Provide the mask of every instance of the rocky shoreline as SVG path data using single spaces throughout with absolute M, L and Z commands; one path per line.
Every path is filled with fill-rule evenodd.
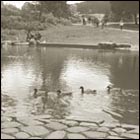
M 110 124 L 104 121 L 100 122 L 89 122 L 76 120 L 60 119 L 55 119 L 50 116 L 52 115 L 39 115 L 27 117 L 18 118 L 9 116 L 3 114 L 1 118 L 1 139 L 139 139 L 139 126 L 135 125 L 122 124 L 118 123 L 110 123 Z

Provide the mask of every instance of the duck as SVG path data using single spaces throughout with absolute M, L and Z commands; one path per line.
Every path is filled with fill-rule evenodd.
M 62 92 L 61 90 L 57 90 L 57 95 L 58 97 L 71 96 L 72 94 L 72 92 Z
M 81 89 L 81 93 L 84 94 L 96 94 L 98 92 L 95 90 L 91 90 L 89 89 L 85 91 L 83 86 L 81 86 L 80 89 Z
M 45 91 L 41 91 L 36 88 L 35 88 L 33 93 L 32 94 L 33 97 L 36 98 L 40 96 L 42 96 L 46 97 L 47 96 L 47 92 Z
M 111 91 L 116 92 L 122 93 L 124 91 L 120 88 L 116 88 L 112 87 L 115 85 L 109 85 L 106 87 L 109 94 Z

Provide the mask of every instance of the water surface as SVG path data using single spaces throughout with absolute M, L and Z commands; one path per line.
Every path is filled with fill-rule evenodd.
M 65 116 L 69 118 L 80 118 L 86 120 L 94 120 L 97 118 L 105 119 L 108 121 L 119 121 L 124 123 L 139 124 L 139 92 L 134 91 L 139 89 L 139 56 L 138 52 L 120 51 L 109 51 L 91 49 L 61 48 L 54 47 L 34 48 L 30 48 L 26 46 L 7 46 L 4 48 L 2 48 L 1 65 L 1 80 L 2 84 L 1 86 L 3 95 L 7 95 L 15 101 L 15 104 L 12 105 L 7 103 L 4 107 L 15 116 L 23 116 L 30 115 L 32 111 L 32 102 L 29 98 L 29 96 L 35 87 L 41 90 L 46 90 L 55 91 L 59 89 L 63 91 L 73 91 L 73 96 L 69 100 L 70 104 L 64 107 L 60 106 L 52 109 L 55 113 L 60 112 L 58 115 Z M 113 84 L 117 88 L 121 88 L 126 90 L 131 89 L 135 90 L 132 92 L 128 93 L 128 95 L 118 94 L 109 94 L 105 91 L 108 84 Z M 87 95 L 81 96 L 79 88 L 80 86 L 84 86 L 86 90 L 87 89 L 97 89 L 97 95 Z M 102 110 L 106 110 L 119 114 L 115 116 L 110 115 Z M 44 113 L 48 113 L 46 108 Z

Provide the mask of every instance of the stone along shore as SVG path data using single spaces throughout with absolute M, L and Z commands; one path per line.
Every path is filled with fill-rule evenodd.
M 110 124 L 104 121 L 100 122 L 88 122 L 76 120 L 60 119 L 54 119 L 49 115 L 39 115 L 21 118 L 11 117 L 3 114 L 1 118 L 1 139 L 139 139 L 139 126 L 135 125 L 122 124 L 118 123 L 110 123 Z

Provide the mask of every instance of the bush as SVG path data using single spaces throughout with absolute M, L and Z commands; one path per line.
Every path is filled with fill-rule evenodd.
M 44 20 L 45 22 L 46 23 L 56 25 L 58 20 L 56 17 L 54 17 L 52 13 L 48 14 L 47 14 L 42 17 L 46 20 Z
M 71 25 L 72 24 L 70 20 L 64 18 L 60 18 L 59 20 L 59 24 L 61 24 L 65 26 L 67 25 Z
M 10 29 L 24 29 L 25 28 L 25 24 L 26 24 L 22 19 L 21 17 L 17 16 L 8 16 L 4 17 L 6 16 L 1 16 L 1 27 L 5 29 L 7 28 Z
M 3 30 L 1 30 L 1 35 L 2 33 L 1 38 L 1 40 L 15 40 L 16 38 L 17 37 L 18 37 L 19 32 L 20 31 L 16 30 L 11 29 L 13 30 L 5 29 Z
M 80 17 L 71 17 L 70 19 L 72 23 L 77 23 L 81 22 L 81 21 Z
M 26 20 L 20 16 L 1 16 L 1 28 L 6 29 L 14 29 L 23 30 L 21 29 L 30 30 L 28 29 L 33 30 L 42 30 L 46 29 L 51 26 L 54 25 L 60 24 L 65 25 L 71 25 L 71 21 L 67 19 L 63 18 L 58 18 L 54 17 L 52 13 L 48 14 L 43 15 L 43 16 L 41 20 L 42 21 L 34 20 L 30 21 L 26 19 Z

